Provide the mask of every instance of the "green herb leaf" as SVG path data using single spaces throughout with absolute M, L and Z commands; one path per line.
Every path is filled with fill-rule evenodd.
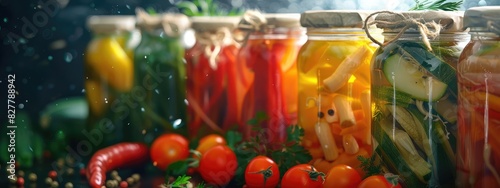
M 227 144 L 234 152 L 236 145 L 236 144 L 241 142 L 242 141 L 242 137 L 241 133 L 240 133 L 236 131 L 231 131 L 233 130 L 226 132 L 226 136 L 225 134 Z
M 177 161 L 169 165 L 166 170 L 166 179 L 168 179 L 170 177 L 177 177 L 182 176 L 186 174 L 189 167 L 189 164 L 187 160 L 179 160 L 181 161 Z
M 457 11 L 463 3 L 463 0 L 460 0 L 456 2 L 446 2 L 446 0 L 439 0 L 432 2 L 428 0 L 421 0 L 423 1 L 417 0 L 413 0 L 415 1 L 415 3 L 414 7 L 410 8 L 410 10 L 434 10 L 453 11 Z
M 168 188 L 183 188 L 187 187 L 187 186 L 190 182 L 188 181 L 192 178 L 190 176 L 182 175 L 183 176 L 178 176 L 176 180 L 174 180 L 171 184 L 170 182 L 163 185 L 161 186 Z
M 372 155 L 371 157 L 367 158 L 362 156 L 358 156 L 357 159 L 361 162 L 360 166 L 363 170 L 365 172 L 365 176 L 364 178 L 374 175 L 377 175 L 382 174 L 382 169 L 380 165 L 376 164 L 375 163 L 376 155 Z

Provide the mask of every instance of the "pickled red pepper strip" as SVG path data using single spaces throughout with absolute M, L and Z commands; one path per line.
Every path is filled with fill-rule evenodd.
M 235 74 L 236 69 L 235 65 L 236 59 L 234 51 L 238 49 L 234 46 L 223 48 L 222 52 L 227 67 L 226 69 L 227 73 L 226 78 L 227 103 L 225 111 L 226 115 L 222 126 L 224 130 L 228 130 L 233 123 L 238 123 L 239 116 L 241 109 L 238 104 L 237 81 L 236 72 Z

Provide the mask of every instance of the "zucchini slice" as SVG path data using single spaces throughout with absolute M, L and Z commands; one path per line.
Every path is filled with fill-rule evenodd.
M 394 44 L 399 46 L 400 51 L 403 51 L 403 53 L 407 53 L 418 63 L 430 73 L 434 77 L 447 84 L 449 89 L 456 94 L 458 89 L 457 82 L 456 69 L 444 61 L 433 53 L 429 51 L 422 45 L 418 43 L 409 41 L 395 41 Z
M 383 70 L 384 74 L 387 79 L 396 89 L 400 91 L 408 94 L 412 96 L 417 99 L 424 101 L 435 101 L 442 97 L 446 92 L 447 88 L 447 84 L 442 82 L 430 75 L 417 63 L 413 59 L 398 53 L 394 53 L 385 59 L 385 61 L 383 64 Z

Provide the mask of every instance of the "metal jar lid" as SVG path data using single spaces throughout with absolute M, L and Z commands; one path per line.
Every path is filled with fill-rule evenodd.
M 319 11 L 315 10 L 313 11 L 305 11 L 301 16 L 300 22 L 303 27 L 314 28 L 363 28 L 364 20 L 372 13 L 368 11 L 359 11 L 337 10 L 323 10 Z
M 482 28 L 480 29 L 486 32 L 492 32 L 497 34 L 500 35 L 500 6 L 483 6 L 481 7 L 474 7 L 467 10 L 466 11 L 464 17 L 464 29 L 471 28 Z

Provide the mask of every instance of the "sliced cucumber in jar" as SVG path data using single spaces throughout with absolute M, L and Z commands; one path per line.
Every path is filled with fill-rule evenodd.
M 448 85 L 440 81 L 432 76 L 428 74 L 427 70 L 423 68 L 416 62 L 411 58 L 403 55 L 399 53 L 394 53 L 386 58 L 383 63 L 383 72 L 389 83 L 393 86 L 398 90 L 402 92 L 406 93 L 412 96 L 416 99 L 424 101 L 435 101 L 442 97 L 446 92 Z

